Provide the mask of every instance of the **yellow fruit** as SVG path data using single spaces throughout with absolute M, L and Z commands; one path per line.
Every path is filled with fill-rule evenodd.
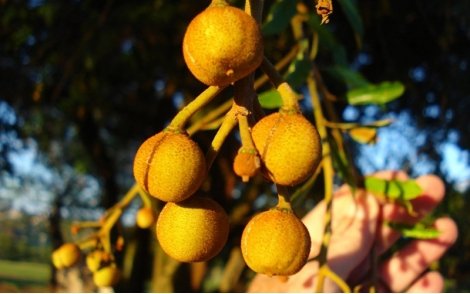
M 72 243 L 65 243 L 60 247 L 53 252 L 52 255 L 52 261 L 54 265 L 57 269 L 61 269 L 65 268 L 70 267 L 77 263 L 80 257 L 80 249 L 76 244 Z
M 242 148 L 241 148 L 234 159 L 233 167 L 234 173 L 241 177 L 244 182 L 248 182 L 249 178 L 255 176 L 258 171 L 260 167 L 260 160 L 258 155 L 254 149 L 253 152 L 250 152 Z
M 255 124 L 252 130 L 252 137 L 262 161 L 265 175 L 275 183 L 287 186 L 294 186 L 304 181 L 311 176 L 319 163 L 322 155 L 320 138 L 316 129 L 302 114 L 285 112 L 276 112 L 263 118 Z
M 234 82 L 246 76 L 257 68 L 263 60 L 263 45 L 261 32 L 258 24 L 253 18 L 242 10 L 238 8 L 226 5 L 219 6 L 210 6 L 195 17 L 188 26 L 183 39 L 183 55 L 186 63 L 189 69 L 196 78 L 206 85 L 220 86 L 224 86 Z
M 241 242 L 241 247 L 243 256 L 247 264 L 253 271 L 271 276 L 275 275 L 288 276 L 296 273 L 306 264 L 310 250 L 311 242 L 308 231 L 304 225 L 291 210 L 276 208 L 255 215 L 247 224 L 243 232 Z
M 136 218 L 136 223 L 139 228 L 146 229 L 150 227 L 150 226 L 154 224 L 156 218 L 155 213 L 150 207 L 142 207 L 137 211 Z
M 110 261 L 110 255 L 104 251 L 100 250 L 96 250 L 89 253 L 86 258 L 86 264 L 88 268 L 91 272 L 95 272 L 101 267 L 103 263 L 106 263 Z
M 163 201 L 170 202 L 176 202 L 181 201 L 187 198 L 197 191 L 204 179 L 206 174 L 206 165 L 204 155 L 199 146 L 185 134 L 162 131 L 146 140 L 139 148 L 135 156 L 133 169 L 135 179 L 140 186 L 151 195 Z
M 96 286 L 99 287 L 110 287 L 114 285 L 118 282 L 120 273 L 119 274 L 119 269 L 113 264 L 110 265 L 105 267 L 93 273 L 93 280 Z
M 210 198 L 198 196 L 193 196 L 183 202 L 175 203 L 167 203 L 162 210 L 157 220 L 156 231 L 157 237 L 161 247 L 168 255 L 177 260 L 183 262 L 196 262 L 209 260 L 220 252 L 227 241 L 229 229 L 229 219 L 223 208 L 216 202 Z

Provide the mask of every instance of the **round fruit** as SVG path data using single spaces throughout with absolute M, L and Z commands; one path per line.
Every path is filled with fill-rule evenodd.
M 320 137 L 316 129 L 301 113 L 277 112 L 263 118 L 255 124 L 252 130 L 252 137 L 255 145 L 261 157 L 265 174 L 269 179 L 278 184 L 288 186 L 293 186 L 302 182 L 312 175 L 320 161 L 322 156 Z
M 257 214 L 250 220 L 243 231 L 241 242 L 241 247 L 243 256 L 248 266 L 256 272 L 271 276 L 275 275 L 288 276 L 296 273 L 306 264 L 310 250 L 311 244 L 310 236 L 306 227 L 291 210 L 276 208 Z
M 204 179 L 206 174 L 206 164 L 203 152 L 198 145 L 186 134 L 163 131 L 146 140 L 139 148 L 135 156 L 133 169 L 135 179 L 140 186 L 151 195 L 163 201 L 170 202 L 176 202 L 181 201 L 187 198 L 197 191 Z
M 183 39 L 183 55 L 186 63 L 189 69 L 196 78 L 206 85 L 219 86 L 224 86 L 234 82 L 246 76 L 257 68 L 263 60 L 263 45 L 261 32 L 258 24 L 253 18 L 242 10 L 238 8 L 226 5 L 220 5 L 218 6 L 210 6 L 195 17 L 188 26 Z
M 139 228 L 146 229 L 150 227 L 150 226 L 154 224 L 156 217 L 154 211 L 149 207 L 142 207 L 137 211 L 136 218 L 136 223 Z
M 99 287 L 110 287 L 114 285 L 118 282 L 119 278 L 119 269 L 113 264 L 110 265 L 105 267 L 93 273 L 93 280 L 96 286 Z
M 209 260 L 220 252 L 227 241 L 229 229 L 229 220 L 228 216 L 222 207 L 216 202 L 210 198 L 198 196 L 193 196 L 183 202 L 175 203 L 167 203 L 162 210 L 158 218 L 156 228 L 156 233 L 161 247 L 168 255 L 177 260 L 183 262 L 196 262 Z
M 77 244 L 71 243 L 65 243 L 60 247 L 53 252 L 52 255 L 52 261 L 54 265 L 57 269 L 61 269 L 65 268 L 70 267 L 77 263 L 80 257 L 80 249 Z

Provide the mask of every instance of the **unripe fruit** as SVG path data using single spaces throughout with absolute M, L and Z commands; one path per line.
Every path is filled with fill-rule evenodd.
M 176 202 L 181 201 L 187 198 L 197 191 L 204 179 L 206 174 L 206 164 L 203 152 L 198 145 L 186 134 L 163 131 L 146 140 L 139 148 L 135 156 L 133 169 L 135 179 L 140 186 L 151 195 L 163 201 L 170 202 Z
M 57 249 L 52 253 L 52 261 L 54 265 L 57 269 L 61 269 L 73 266 L 76 262 L 77 263 L 80 257 L 80 249 L 77 244 L 71 243 L 65 243 Z
M 114 285 L 118 282 L 120 273 L 119 274 L 119 269 L 113 264 L 110 265 L 102 268 L 95 272 L 94 272 L 93 276 L 93 280 L 96 286 L 99 287 L 110 287 Z
M 293 186 L 305 181 L 308 177 L 312 175 L 319 163 L 322 155 L 320 137 L 316 129 L 302 114 L 285 112 L 276 112 L 265 117 L 256 123 L 252 129 L 252 137 L 262 161 L 265 175 L 269 179 L 278 184 L 288 186 Z
M 155 221 L 156 217 L 155 212 L 149 207 L 142 207 L 137 211 L 136 218 L 136 223 L 139 228 L 146 229 L 153 225 Z
M 258 155 L 255 150 L 250 151 L 243 148 L 241 148 L 238 152 L 235 158 L 234 157 L 233 169 L 236 174 L 241 177 L 243 182 L 248 182 L 249 178 L 255 176 L 261 166 L 260 159 Z
M 310 236 L 306 227 L 291 210 L 275 208 L 254 216 L 247 224 L 243 232 L 241 242 L 241 247 L 243 256 L 247 264 L 253 271 L 271 276 L 275 275 L 286 276 L 292 275 L 296 273 L 306 264 L 310 250 L 311 244 Z
M 183 262 L 196 262 L 209 260 L 220 252 L 227 241 L 229 229 L 229 220 L 228 216 L 222 207 L 216 202 L 210 198 L 198 196 L 193 196 L 183 202 L 175 203 L 167 203 L 162 210 L 158 218 L 156 228 L 156 232 L 158 240 L 163 251 L 176 260 Z
M 257 68 L 263 60 L 263 45 L 261 32 L 258 24 L 253 18 L 242 10 L 238 8 L 226 5 L 210 6 L 195 17 L 188 26 L 183 39 L 183 55 L 186 63 L 189 69 L 196 78 L 206 85 L 219 86 L 224 86 L 234 82 L 246 76 Z

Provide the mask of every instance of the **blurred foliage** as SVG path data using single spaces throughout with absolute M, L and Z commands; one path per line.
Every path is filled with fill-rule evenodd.
M 184 30 L 191 19 L 210 2 L 149 0 L 139 1 L 108 0 L 104 1 L 78 0 L 51 1 L 31 0 L 2 0 L 0 6 L 0 166 L 5 172 L 14 173 L 9 155 L 24 145 L 11 142 L 23 142 L 30 137 L 36 141 L 47 165 L 57 171 L 56 181 L 63 181 L 61 189 L 53 190 L 58 200 L 67 196 L 80 199 L 80 187 L 74 187 L 74 176 L 61 177 L 70 166 L 79 174 L 90 174 L 97 178 L 102 187 L 101 206 L 110 207 L 132 184 L 131 163 L 138 145 L 146 138 L 162 129 L 183 105 L 199 94 L 204 87 L 192 77 L 184 64 L 180 48 Z M 461 149 L 470 149 L 468 121 L 470 82 L 470 4 L 466 1 L 351 1 L 341 0 L 336 3 L 328 25 L 319 26 L 319 18 L 313 12 L 314 2 L 304 1 L 310 9 L 308 29 L 319 36 L 319 48 L 316 65 L 328 90 L 338 103 L 332 104 L 340 114 L 349 103 L 358 105 L 359 119 L 374 119 L 360 103 L 375 102 L 388 112 L 408 111 L 415 120 L 416 128 L 426 131 L 426 137 L 418 152 L 433 161 L 434 173 L 445 176 L 440 164 L 442 155 L 437 146 L 453 132 L 458 133 L 457 142 Z M 218 291 L 219 284 L 231 291 L 242 291 L 252 273 L 240 270 L 237 261 L 241 258 L 233 249 L 238 243 L 246 217 L 255 210 L 272 205 L 275 199 L 270 187 L 265 186 L 262 179 L 256 177 L 249 185 L 241 185 L 230 167 L 238 147 L 236 135 L 228 138 L 211 171 L 209 184 L 203 188 L 215 196 L 229 212 L 234 225 L 226 249 L 203 269 L 188 265 L 175 265 L 166 269 L 176 278 L 171 285 L 160 285 L 176 291 Z M 449 289 L 456 291 L 469 290 L 468 280 L 470 257 L 467 253 L 470 243 L 466 230 L 469 226 L 467 191 L 463 193 L 453 189 L 452 183 L 447 183 L 449 194 L 437 214 L 451 214 L 460 225 L 461 237 L 439 266 L 448 281 Z M 266 14 L 264 25 L 266 56 L 274 62 L 281 60 L 291 49 L 294 37 L 288 26 L 295 12 L 294 1 L 265 1 Z M 128 232 L 131 237 L 143 241 L 135 245 L 144 268 L 150 271 L 152 257 L 159 254 L 154 241 L 142 232 Z M 305 58 L 297 56 L 287 70 L 285 78 L 300 91 L 305 77 Z M 318 194 L 310 195 L 303 206 L 298 206 L 299 214 L 303 214 L 321 197 L 322 183 L 316 183 Z M 276 95 L 264 88 L 260 90 L 263 106 L 276 108 Z M 194 137 L 206 151 L 214 131 L 197 132 Z M 194 118 L 202 117 L 232 94 L 228 91 Z M 142 289 L 128 286 L 143 281 L 130 274 L 127 289 Z M 348 165 L 346 159 L 339 157 L 336 164 Z M 60 208 L 70 202 L 59 201 L 55 203 Z M 437 106 L 437 115 L 426 111 Z M 351 144 L 352 159 L 357 149 Z M 203 280 L 196 274 L 202 272 L 207 277 Z M 235 5 L 242 6 L 242 1 L 230 1 Z M 383 105 L 401 95 L 404 91 L 403 97 Z

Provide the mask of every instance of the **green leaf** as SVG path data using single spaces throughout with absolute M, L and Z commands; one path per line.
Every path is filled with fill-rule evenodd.
M 419 239 L 434 239 L 440 236 L 441 232 L 436 229 L 432 227 L 427 226 L 422 223 L 418 223 L 414 225 L 410 225 L 394 223 L 388 223 L 389 226 L 395 230 L 400 232 L 403 237 Z
M 297 59 L 293 61 L 288 70 L 287 76 L 285 78 L 286 82 L 293 88 L 296 88 L 304 84 L 311 69 L 312 69 L 312 65 L 309 60 L 303 59 Z
M 403 84 L 399 82 L 390 82 L 386 81 L 379 84 L 373 84 L 353 89 L 348 91 L 346 95 L 348 103 L 352 105 L 361 105 L 372 104 L 383 105 L 394 100 L 398 98 L 403 94 L 405 89 Z
M 371 176 L 367 176 L 364 181 L 365 189 L 373 194 L 378 197 L 383 197 L 387 199 L 403 201 L 408 201 L 414 199 L 422 194 L 422 190 L 415 180 L 387 180 Z
M 282 105 L 282 101 L 281 97 L 279 93 L 276 89 L 272 89 L 272 90 L 265 91 L 259 94 L 258 99 L 262 107 L 267 109 L 271 109 L 280 108 Z
M 339 4 L 340 4 L 345 15 L 353 29 L 358 35 L 363 36 L 364 32 L 364 29 L 361 16 L 360 15 L 356 5 L 352 2 L 355 2 L 351 0 L 338 0 Z
M 331 75 L 334 78 L 344 83 L 350 88 L 356 88 L 363 87 L 371 85 L 371 84 L 360 72 L 353 70 L 349 69 L 348 67 L 344 66 L 337 65 L 327 69 L 327 73 Z
M 289 25 L 292 18 L 296 13 L 296 1 L 288 0 L 279 0 L 273 5 L 272 5 L 265 22 L 262 26 L 262 33 L 266 36 L 278 34 L 285 30 Z

